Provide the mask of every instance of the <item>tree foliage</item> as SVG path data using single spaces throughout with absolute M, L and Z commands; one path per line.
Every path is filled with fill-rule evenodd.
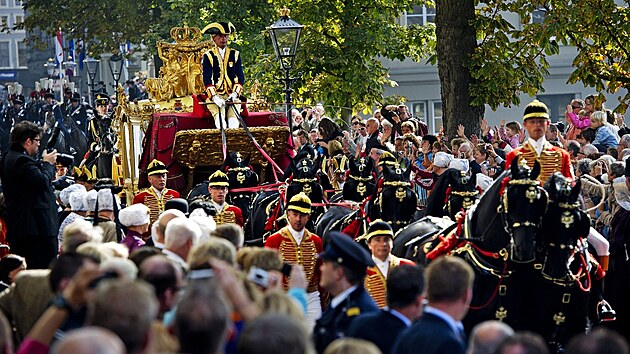
M 544 90 L 543 80 L 549 73 L 548 57 L 559 53 L 561 46 L 573 46 L 577 51 L 573 64 L 574 68 L 567 83 L 582 83 L 600 93 L 603 100 L 603 92 L 614 93 L 621 88 L 630 88 L 630 64 L 627 45 L 630 34 L 629 6 L 617 6 L 614 0 L 587 0 L 578 2 L 570 0 L 517 0 L 513 1 L 491 0 L 478 7 L 478 15 L 473 25 L 478 29 L 480 43 L 468 67 L 479 83 L 471 88 L 474 98 L 473 104 L 489 104 L 492 108 L 520 103 L 519 94 L 524 92 L 532 96 Z M 630 95 L 619 96 L 618 111 L 625 111 Z M 514 26 L 506 18 L 516 15 L 522 20 Z M 535 13 L 540 21 L 531 21 Z
M 188 25 L 202 28 L 208 23 L 218 21 L 231 21 L 239 31 L 238 39 L 230 45 L 241 51 L 247 79 L 260 81 L 270 101 L 282 101 L 282 86 L 274 77 L 282 75 L 265 27 L 279 19 L 278 10 L 286 6 L 292 10 L 291 17 L 305 26 L 302 36 L 293 74 L 302 73 L 301 80 L 295 84 L 294 101 L 308 103 L 318 101 L 332 107 L 346 107 L 345 116 L 383 101 L 383 85 L 396 85 L 389 78 L 387 69 L 381 64 L 380 57 L 402 60 L 406 58 L 419 59 L 433 48 L 433 27 L 412 26 L 406 27 L 399 25 L 397 20 L 403 11 L 409 11 L 423 0 L 324 0 L 313 2 L 309 0 L 269 1 L 243 0 L 232 2 L 202 2 L 187 0 L 138 0 L 131 2 L 124 0 L 68 0 L 53 6 L 42 0 L 27 0 L 25 7 L 29 14 L 23 26 L 29 31 L 38 27 L 52 37 L 60 27 L 67 38 L 88 39 L 90 51 L 96 54 L 117 50 L 119 41 L 146 44 L 149 50 L 154 49 L 156 40 L 168 40 L 168 30 L 174 26 Z

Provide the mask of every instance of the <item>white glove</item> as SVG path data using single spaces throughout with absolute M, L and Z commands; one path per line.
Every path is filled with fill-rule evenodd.
M 223 100 L 220 96 L 216 95 L 212 97 L 213 102 L 220 108 L 224 106 L 225 106 L 225 100 Z
M 234 101 L 238 98 L 238 94 L 236 92 L 232 92 L 229 96 L 227 100 L 230 101 Z

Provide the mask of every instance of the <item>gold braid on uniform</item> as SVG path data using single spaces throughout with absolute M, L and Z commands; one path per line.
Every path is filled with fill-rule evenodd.
M 235 212 L 226 210 L 229 206 L 226 202 L 224 206 L 222 212 L 217 214 L 214 218 L 215 221 L 217 226 L 222 224 L 231 223 L 236 223 L 236 219 Z
M 519 163 L 524 158 L 529 168 L 533 168 L 535 161 L 539 162 L 541 169 L 538 179 L 543 182 L 548 180 L 552 174 L 558 171 L 562 171 L 562 154 L 558 151 L 547 149 L 546 143 L 540 156 L 537 155 L 535 150 L 531 144 L 527 143 L 518 155 Z
M 315 272 L 317 257 L 317 252 L 315 244 L 311 239 L 309 231 L 305 229 L 303 238 L 301 243 L 298 245 L 287 228 L 282 228 L 280 233 L 284 238 L 279 247 L 279 250 L 285 263 L 302 265 L 306 276 L 307 284 L 307 292 L 313 292 L 318 290 L 318 284 L 311 284 Z M 287 290 L 288 284 L 284 278 L 283 281 L 283 287 Z
M 149 195 L 144 199 L 144 204 L 149 208 L 150 220 L 152 224 L 158 217 L 161 212 L 165 210 L 165 202 L 173 198 L 173 196 L 166 193 L 168 189 L 164 189 L 162 193 L 162 198 L 160 199 L 157 195 L 153 188 L 149 188 L 146 190 Z
M 375 273 L 365 277 L 364 286 L 373 299 L 381 309 L 387 305 L 387 286 L 386 288 L 387 281 L 386 277 L 382 273 L 378 267 L 378 266 L 368 268 Z M 398 267 L 400 264 L 400 258 L 390 255 L 389 268 L 389 273 L 394 267 Z

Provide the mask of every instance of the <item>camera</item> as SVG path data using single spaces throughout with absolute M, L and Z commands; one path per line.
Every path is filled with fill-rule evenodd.
M 264 270 L 254 266 L 252 266 L 249 271 L 247 275 L 247 280 L 251 281 L 257 285 L 261 286 L 263 288 L 267 288 L 269 285 L 269 276 L 268 272 Z

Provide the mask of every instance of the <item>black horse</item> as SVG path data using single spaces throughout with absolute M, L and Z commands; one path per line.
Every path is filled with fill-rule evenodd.
M 277 231 L 282 227 L 286 225 L 285 210 L 286 204 L 292 197 L 301 192 L 307 195 L 313 204 L 323 204 L 323 189 L 319 182 L 317 174 L 322 161 L 318 158 L 313 160 L 311 156 L 299 156 L 297 161 L 292 161 L 289 167 L 292 175 L 288 179 L 284 188 L 282 201 L 280 198 L 280 192 L 277 190 L 266 190 L 261 192 L 254 198 L 250 215 L 250 237 L 249 244 L 261 244 L 267 236 Z M 308 222 L 306 228 L 311 230 L 315 229 L 314 224 L 320 214 L 324 212 L 324 207 L 314 205 Z M 264 188 L 263 184 L 260 188 Z
M 249 219 L 252 201 L 257 193 L 253 191 L 241 190 L 258 186 L 258 174 L 254 171 L 249 163 L 250 156 L 243 158 L 240 152 L 229 152 L 225 160 L 220 169 L 225 172 L 229 180 L 229 193 L 227 197 L 228 204 L 234 205 L 240 208 L 243 214 L 243 219 L 246 223 Z M 186 197 L 189 202 L 201 196 L 209 195 L 208 186 L 208 180 L 196 184 Z
M 601 295 L 601 276 L 598 276 L 597 264 L 592 261 L 585 241 L 590 229 L 590 219 L 587 213 L 579 209 L 578 199 L 580 190 L 580 179 L 574 185 L 557 171 L 544 186 L 550 198 L 548 208 L 542 220 L 541 228 L 537 238 L 537 254 L 535 262 L 517 268 L 512 279 L 516 293 L 520 294 L 518 305 L 515 309 L 512 325 L 517 329 L 534 331 L 546 338 L 552 352 L 560 352 L 569 339 L 580 333 L 584 333 L 588 323 L 588 308 L 596 308 L 595 304 L 589 305 L 590 291 L 596 290 L 595 300 L 599 301 L 603 299 Z
M 535 256 L 535 240 L 547 203 L 547 194 L 536 179 L 540 171 L 540 166 L 537 162 L 531 170 L 526 166 L 520 166 L 515 158 L 509 170 L 505 171 L 483 195 L 477 204 L 472 206 L 456 224 L 446 228 L 434 248 L 428 236 L 408 240 L 398 239 L 402 234 L 397 235 L 395 241 L 395 251 L 400 255 L 423 253 L 410 258 L 432 260 L 440 256 L 451 254 L 462 258 L 473 267 L 476 273 L 470 310 L 463 322 L 468 331 L 481 322 L 492 319 L 510 321 L 518 303 L 517 293 L 511 284 L 511 278 L 517 264 L 534 262 Z M 421 232 L 434 233 L 436 228 L 426 227 L 416 233 L 418 237 Z
M 82 160 L 88 148 L 87 138 L 72 119 L 62 118 L 63 123 L 60 127 L 60 132 L 54 146 L 57 152 L 74 156 L 74 161 L 73 165 L 78 166 Z M 47 146 L 50 138 L 52 137 L 54 127 L 57 120 L 56 116 L 62 113 L 53 111 L 51 112 L 45 112 L 43 116 L 44 122 L 44 132 L 42 136 L 42 146 Z
M 244 220 L 248 221 L 249 219 L 251 204 L 256 192 L 253 191 L 243 190 L 257 186 L 259 182 L 258 174 L 252 168 L 249 162 L 250 156 L 243 158 L 239 152 L 230 152 L 226 158 L 222 168 L 226 173 L 229 179 L 230 193 L 228 196 L 229 203 L 238 207 L 242 210 Z
M 332 231 L 342 231 L 352 223 L 357 224 L 352 228 L 355 232 L 345 231 L 352 234 L 353 238 L 365 232 L 365 220 L 364 210 L 360 210 L 362 201 L 373 195 L 376 185 L 375 176 L 373 172 L 373 160 L 370 158 L 363 158 L 355 159 L 351 157 L 349 161 L 349 170 L 347 174 L 346 182 L 343 186 L 343 199 L 337 201 L 342 202 L 351 202 L 358 203 L 356 208 L 341 206 L 332 206 L 324 213 L 319 218 L 316 223 L 317 227 L 316 232 L 323 240 L 327 240 L 328 234 Z
M 371 220 L 381 219 L 390 224 L 395 232 L 407 225 L 411 222 L 416 214 L 418 201 L 418 197 L 414 191 L 409 177 L 411 172 L 411 168 L 404 170 L 400 168 L 391 169 L 389 166 L 383 166 L 383 180 L 378 182 L 380 190 L 377 190 L 376 197 L 368 206 L 368 214 Z

